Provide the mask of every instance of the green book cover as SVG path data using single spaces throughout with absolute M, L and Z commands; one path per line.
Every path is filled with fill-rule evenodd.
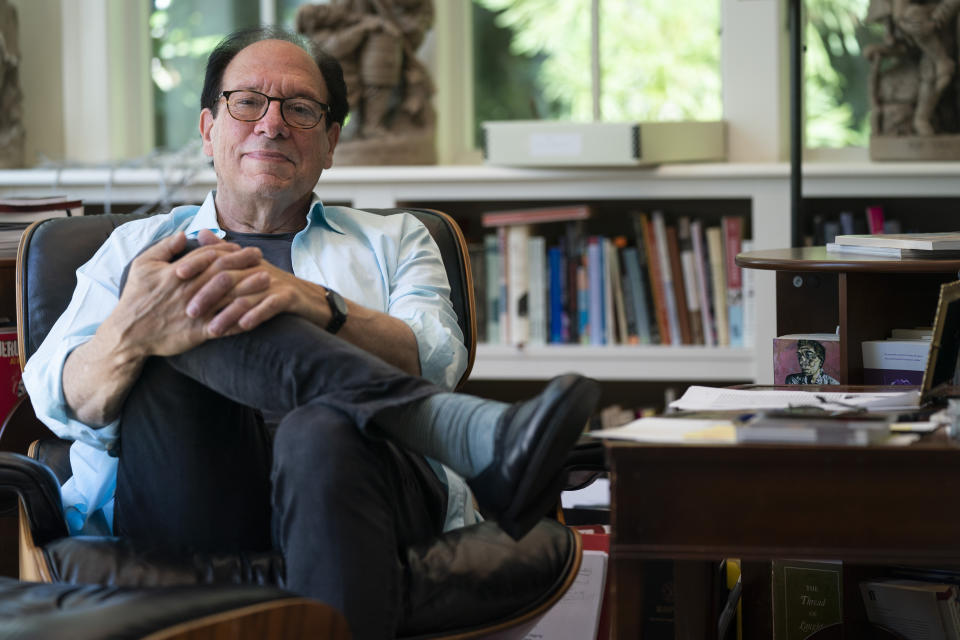
M 842 621 L 842 566 L 841 562 L 815 561 L 795 561 L 777 560 L 772 563 L 774 630 L 774 640 L 804 640 L 821 629 Z

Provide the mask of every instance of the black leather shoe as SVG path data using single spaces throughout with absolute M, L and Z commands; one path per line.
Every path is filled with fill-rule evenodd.
M 596 381 L 576 375 L 565 375 L 553 379 L 537 397 L 510 406 L 496 427 L 493 462 L 469 483 L 482 511 L 497 522 L 502 529 L 515 539 L 520 539 L 531 529 L 555 502 L 562 486 L 562 468 L 567 455 L 578 439 L 599 398 L 600 386 Z

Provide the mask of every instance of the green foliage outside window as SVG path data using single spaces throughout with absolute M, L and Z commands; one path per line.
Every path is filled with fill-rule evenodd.
M 807 147 L 867 146 L 869 139 L 869 97 L 868 90 L 869 64 L 862 55 L 864 47 L 881 39 L 878 26 L 864 24 L 869 0 L 805 0 L 807 15 L 804 62 L 805 78 L 805 142 Z
M 607 121 L 644 120 L 710 120 L 722 118 L 720 74 L 719 0 L 600 0 L 601 115 Z M 588 121 L 593 119 L 593 98 L 591 82 L 590 0 L 474 0 L 475 110 L 478 124 L 484 120 L 537 118 Z
M 207 57 L 222 37 L 235 29 L 257 25 L 259 21 L 259 8 L 257 3 L 228 0 L 151 0 L 152 11 L 149 20 L 152 49 L 151 72 L 154 88 L 156 144 L 157 148 L 176 149 L 198 141 L 199 103 Z

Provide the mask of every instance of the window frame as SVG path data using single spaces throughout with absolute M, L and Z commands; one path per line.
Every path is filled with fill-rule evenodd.
M 728 160 L 732 162 L 774 162 L 786 159 L 788 136 L 786 0 L 716 0 L 721 2 L 721 71 L 724 118 L 728 123 Z M 69 9 L 75 3 L 63 3 L 64 44 L 63 51 L 64 89 L 70 86 L 71 78 L 103 76 L 104 63 L 109 71 L 104 95 L 111 96 L 110 136 L 98 138 L 84 132 L 85 118 L 64 117 L 67 158 L 94 159 L 134 157 L 150 149 L 117 148 L 116 141 L 127 139 L 133 122 L 152 122 L 153 101 L 140 90 L 132 92 L 128 87 L 150 82 L 148 71 L 136 75 L 115 70 L 129 68 L 122 56 L 110 55 L 110 47 L 97 45 L 89 37 L 69 39 L 67 33 L 107 33 L 107 41 L 124 41 L 129 49 L 149 51 L 149 32 L 144 18 L 142 28 L 130 29 L 131 19 L 110 18 L 123 6 L 147 3 L 129 3 L 124 0 L 85 0 L 82 11 Z M 425 61 L 433 73 L 436 90 L 438 160 L 442 164 L 479 164 L 482 160 L 480 151 L 472 146 L 473 90 L 471 75 L 462 72 L 472 68 L 471 0 L 443 0 L 435 3 L 433 42 Z M 262 20 L 276 16 L 275 0 L 260 0 Z M 104 97 L 84 94 L 86 112 L 103 103 Z M 139 96 L 116 105 L 117 96 Z M 139 141 L 147 128 L 141 126 Z

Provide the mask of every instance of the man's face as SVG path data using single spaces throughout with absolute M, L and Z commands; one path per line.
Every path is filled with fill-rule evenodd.
M 818 375 L 822 367 L 822 362 L 815 349 L 805 346 L 798 349 L 798 360 L 800 368 L 805 375 Z
M 230 197 L 256 195 L 295 200 L 312 191 L 322 171 L 332 166 L 333 152 L 339 137 L 340 128 L 337 123 L 327 129 L 327 113 L 316 127 L 309 129 L 293 128 L 282 120 L 280 102 L 272 101 L 265 115 L 259 121 L 247 122 L 234 119 L 229 113 L 224 99 L 220 97 L 216 117 L 208 108 L 202 111 L 200 125 L 204 152 L 213 159 L 218 181 L 218 193 Z M 317 65 L 307 53 L 292 43 L 278 40 L 267 40 L 252 44 L 238 53 L 228 65 L 223 75 L 221 90 L 226 91 L 247 89 L 282 98 L 301 96 L 328 103 L 327 89 Z

